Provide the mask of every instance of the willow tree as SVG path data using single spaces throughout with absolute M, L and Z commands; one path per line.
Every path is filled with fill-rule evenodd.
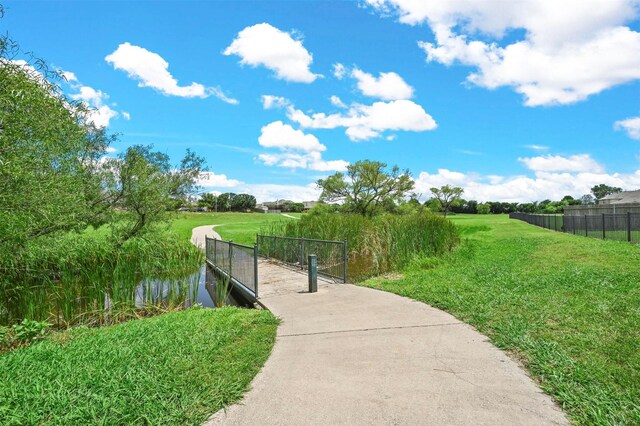
M 121 211 L 112 227 L 118 243 L 122 244 L 127 240 L 153 230 L 154 226 L 168 220 L 177 201 L 183 200 L 195 192 L 197 179 L 203 168 L 204 160 L 189 150 L 179 164 L 174 166 L 166 154 L 152 150 L 152 146 L 135 145 L 130 147 L 116 158 L 107 159 L 103 167 L 104 185 L 109 198 Z
M 61 77 L 49 70 L 44 62 L 39 60 L 24 61 L 15 59 L 21 52 L 16 44 L 5 36 L 0 39 L 0 216 L 0 245 L 11 252 L 37 238 L 58 232 L 84 228 L 87 224 L 99 219 L 100 215 L 105 209 L 105 198 L 99 182 L 99 162 L 111 140 L 104 130 L 95 127 L 88 118 L 90 112 L 83 104 L 74 102 L 65 97 L 57 83 Z

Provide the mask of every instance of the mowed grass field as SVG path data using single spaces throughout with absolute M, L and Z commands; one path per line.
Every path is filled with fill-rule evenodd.
M 626 242 L 604 241 L 545 230 L 502 215 L 461 215 L 450 217 L 460 229 L 463 241 L 459 248 L 443 259 L 417 259 L 400 279 L 373 278 L 362 285 L 381 289 L 422 301 L 447 311 L 489 336 L 493 342 L 522 361 L 544 390 L 555 397 L 576 424 L 628 425 L 640 423 L 640 247 Z
M 265 225 L 277 221 L 286 221 L 297 220 L 278 214 L 248 213 L 236 213 L 232 212 L 216 213 L 205 212 L 199 213 L 178 213 L 171 225 L 171 229 L 178 233 L 181 238 L 190 239 L 192 228 L 205 225 L 217 225 L 216 230 L 224 240 L 231 240 L 240 244 L 252 245 L 255 241 L 255 237 Z M 289 216 L 300 217 L 301 213 L 287 213 Z

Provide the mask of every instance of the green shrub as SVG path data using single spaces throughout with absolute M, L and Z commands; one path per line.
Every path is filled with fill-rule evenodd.
M 50 324 L 46 322 L 41 322 L 27 319 L 23 319 L 21 323 L 12 326 L 13 338 L 18 342 L 23 344 L 42 339 L 46 336 L 47 332 L 50 327 Z
M 361 215 L 332 213 L 305 215 L 301 220 L 271 223 L 262 230 L 261 234 L 315 239 L 348 241 L 349 275 L 353 278 L 359 279 L 369 276 L 402 269 L 416 256 L 428 257 L 439 256 L 453 249 L 460 240 L 456 227 L 444 217 L 424 211 L 403 215 L 386 214 L 370 218 Z

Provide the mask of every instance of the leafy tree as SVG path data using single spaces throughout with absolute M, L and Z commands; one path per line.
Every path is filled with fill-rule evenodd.
M 281 206 L 281 211 L 286 212 L 302 212 L 304 209 L 304 203 L 288 202 Z
M 328 204 L 324 202 L 320 201 L 312 208 L 307 212 L 311 216 L 320 216 L 325 214 L 334 213 L 338 213 L 340 205 L 334 204 Z
M 230 209 L 233 211 L 244 211 L 254 209 L 256 205 L 256 199 L 253 195 L 242 193 L 243 194 L 238 194 L 233 197 L 230 201 Z
M 590 194 L 584 194 L 580 199 L 580 203 L 583 205 L 593 205 L 595 204 L 595 200 L 593 196 Z
M 211 210 L 215 209 L 217 201 L 217 197 L 214 194 L 210 193 L 205 193 L 200 196 L 200 198 L 197 203 L 199 207 L 205 207 Z
M 237 194 L 228 192 L 229 193 L 224 193 L 220 194 L 217 198 L 217 203 L 218 211 L 231 211 L 232 205 L 232 200 L 236 195 Z
M 423 211 L 424 207 L 416 197 L 417 196 L 412 196 L 408 201 L 402 202 L 397 206 L 396 210 L 398 214 L 405 215 L 411 214 Z
M 168 212 L 177 200 L 185 199 L 196 189 L 196 182 L 205 161 L 188 150 L 184 158 L 176 168 L 172 167 L 166 154 L 152 151 L 152 146 L 135 145 L 130 147 L 116 159 L 106 161 L 104 168 L 108 171 L 107 185 L 118 206 L 125 211 L 124 216 L 115 228 L 116 239 L 121 243 L 150 229 L 155 224 L 167 220 L 169 216 Z
M 363 160 L 348 166 L 346 174 L 338 172 L 324 179 L 318 180 L 317 185 L 323 189 L 319 200 L 331 202 L 339 201 L 343 203 L 343 208 L 347 211 L 356 213 L 366 216 L 371 216 L 384 210 L 384 204 L 390 202 L 395 203 L 407 197 L 415 186 L 408 170 L 401 171 L 396 165 L 388 171 L 385 163 L 367 160 Z
M 477 205 L 477 213 L 480 214 L 489 214 L 491 210 L 491 208 L 490 204 L 486 203 L 481 203 Z
M 436 187 L 430 189 L 440 206 L 441 212 L 443 210 L 445 217 L 453 204 L 459 201 L 461 196 L 464 191 L 461 187 L 453 187 L 449 185 L 446 185 L 439 188 L 434 188 Z
M 431 198 L 426 201 L 425 201 L 424 205 L 429 211 L 433 212 L 437 212 L 441 211 L 441 206 L 439 202 L 436 198 Z
M 469 200 L 459 199 L 458 202 L 451 204 L 451 211 L 455 213 L 468 214 L 473 214 L 477 213 L 477 201 L 473 200 Z
M 618 187 L 612 187 L 605 184 L 600 184 L 591 188 L 591 191 L 596 200 L 598 201 L 606 196 L 611 194 L 616 193 L 622 192 L 622 189 Z
M 520 212 L 529 213 L 535 213 L 537 210 L 537 204 L 538 203 L 535 202 L 531 203 L 522 203 L 517 205 L 516 207 L 516 211 Z
M 13 253 L 20 247 L 35 239 L 60 232 L 84 229 L 88 224 L 101 222 L 110 202 L 105 196 L 100 180 L 99 161 L 112 139 L 103 129 L 96 128 L 87 117 L 90 112 L 83 104 L 72 101 L 65 97 L 56 82 L 61 78 L 56 72 L 51 72 L 43 61 L 32 58 L 29 63 L 14 60 L 20 53 L 19 46 L 5 35 L 0 39 L 0 216 L 0 245 Z

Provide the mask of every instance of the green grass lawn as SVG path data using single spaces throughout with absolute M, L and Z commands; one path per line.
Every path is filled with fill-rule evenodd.
M 277 214 L 249 213 L 240 213 L 227 212 L 223 213 L 179 213 L 171 224 L 171 228 L 179 234 L 181 238 L 189 239 L 191 236 L 191 231 L 194 227 L 206 225 L 217 225 L 216 230 L 224 240 L 231 240 L 241 244 L 252 245 L 255 241 L 255 236 L 264 225 L 276 221 L 287 221 L 296 220 Z M 288 213 L 292 216 L 298 217 L 302 214 L 296 213 Z
M 640 425 L 640 247 L 624 242 L 604 241 L 545 230 L 502 215 L 459 215 L 450 218 L 460 227 L 463 243 L 455 252 L 441 260 L 416 260 L 401 279 L 372 278 L 361 285 L 382 289 L 425 302 L 449 312 L 489 336 L 496 345 L 509 351 L 522 361 L 546 392 L 554 396 L 576 424 Z
M 95 424 L 112 425 L 135 424 L 200 424 L 219 409 L 239 400 L 268 356 L 275 340 L 277 321 L 271 312 L 233 308 L 195 309 L 173 312 L 155 317 L 102 328 L 77 328 L 54 334 L 37 344 L 0 355 L 0 425 L 41 424 Z

